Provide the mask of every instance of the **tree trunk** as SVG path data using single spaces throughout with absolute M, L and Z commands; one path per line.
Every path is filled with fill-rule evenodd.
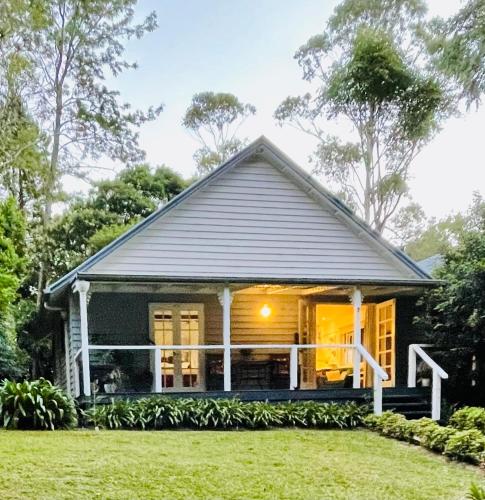
M 53 144 L 51 153 L 49 173 L 46 178 L 46 184 L 45 195 L 46 199 L 43 217 L 43 229 L 45 233 L 51 221 L 52 215 L 53 195 L 58 174 L 58 166 L 60 145 L 61 121 L 63 105 L 62 92 L 62 84 L 56 83 L 56 108 L 53 132 Z M 39 267 L 39 271 L 37 287 L 37 307 L 39 310 L 42 305 L 43 291 L 46 279 L 45 272 L 46 265 L 42 258 Z

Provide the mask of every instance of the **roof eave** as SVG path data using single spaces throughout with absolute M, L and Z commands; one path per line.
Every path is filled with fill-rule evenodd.
M 357 285 L 410 286 L 430 287 L 444 284 L 441 280 L 427 279 L 386 279 L 364 278 L 281 278 L 258 276 L 249 277 L 233 276 L 208 277 L 204 276 L 197 277 L 191 276 L 165 276 L 143 275 L 121 275 L 99 274 L 79 273 L 78 278 L 96 282 L 124 282 L 129 283 L 144 282 L 151 283 L 155 282 L 160 283 L 218 283 L 277 284 L 309 284 L 324 285 L 328 284 L 343 285 Z

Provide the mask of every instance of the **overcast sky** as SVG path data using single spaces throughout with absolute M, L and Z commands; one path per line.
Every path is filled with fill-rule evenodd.
M 127 57 L 139 63 L 139 69 L 122 75 L 114 82 L 125 100 L 140 108 L 161 103 L 165 105 L 164 111 L 156 121 L 143 127 L 140 133 L 141 144 L 147 153 L 147 161 L 153 165 L 166 164 L 188 177 L 195 172 L 192 156 L 197 144 L 181 124 L 181 118 L 195 93 L 208 90 L 234 93 L 243 101 L 256 105 L 257 113 L 242 126 L 239 134 L 252 140 L 264 134 L 304 168 L 311 170 L 308 159 L 315 145 L 314 141 L 290 126 L 278 127 L 272 117 L 274 110 L 286 96 L 299 94 L 309 90 L 293 57 L 294 51 L 311 36 L 321 31 L 337 2 L 332 0 L 199 0 L 140 0 L 138 8 L 140 16 L 156 9 L 160 28 L 142 39 L 129 42 Z M 422 152 L 412 166 L 411 194 L 429 216 L 441 217 L 451 212 L 466 209 L 471 202 L 472 192 L 478 190 L 485 194 L 484 146 L 485 105 L 478 111 L 472 111 L 459 118 L 448 121 L 439 135 Z M 459 0 L 429 0 L 430 13 L 446 16 L 454 12 L 460 5 Z M 81 180 L 66 179 L 66 188 L 75 191 L 87 189 Z

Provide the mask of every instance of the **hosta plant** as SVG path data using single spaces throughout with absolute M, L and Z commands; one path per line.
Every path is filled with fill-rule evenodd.
M 135 426 L 136 420 L 132 405 L 129 401 L 119 400 L 107 405 L 97 405 L 92 407 L 84 412 L 84 416 L 87 423 L 92 424 L 96 427 L 108 428 L 109 429 L 132 428 Z
M 41 378 L 33 381 L 16 382 L 8 380 L 3 381 L 0 386 L 0 416 L 3 427 L 7 428 L 28 429 L 47 429 L 52 430 L 60 428 L 71 428 L 77 424 L 77 416 L 74 402 L 70 396 L 47 380 Z

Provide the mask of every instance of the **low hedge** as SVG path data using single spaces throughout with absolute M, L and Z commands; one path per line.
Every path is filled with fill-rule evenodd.
M 352 428 L 363 424 L 364 417 L 369 413 L 368 407 L 351 403 L 339 404 L 335 403 L 293 402 L 273 404 L 266 402 L 243 402 L 237 399 L 212 399 L 172 398 L 156 396 L 132 401 L 113 401 L 109 404 L 93 406 L 84 412 L 85 424 L 110 429 L 143 429 L 152 430 L 181 428 L 204 429 L 235 429 L 239 428 L 256 429 L 265 429 L 273 427 L 348 428 Z
M 430 450 L 438 452 L 452 459 L 478 464 L 485 462 L 485 435 L 476 429 L 468 429 L 462 430 L 449 426 L 445 427 L 430 419 L 424 418 L 417 420 L 408 420 L 402 415 L 391 412 L 385 412 L 381 416 L 369 415 L 364 420 L 365 425 L 371 429 L 377 431 L 383 435 L 420 445 Z
M 41 378 L 37 380 L 19 382 L 4 380 L 0 385 L 0 413 L 1 425 L 8 429 L 39 429 L 52 430 L 60 428 L 73 428 L 77 423 L 77 412 L 73 399 L 60 389 L 47 380 Z
M 451 417 L 449 421 L 450 426 L 460 430 L 470 430 L 475 429 L 485 434 L 485 408 L 479 407 L 463 407 L 455 412 Z

